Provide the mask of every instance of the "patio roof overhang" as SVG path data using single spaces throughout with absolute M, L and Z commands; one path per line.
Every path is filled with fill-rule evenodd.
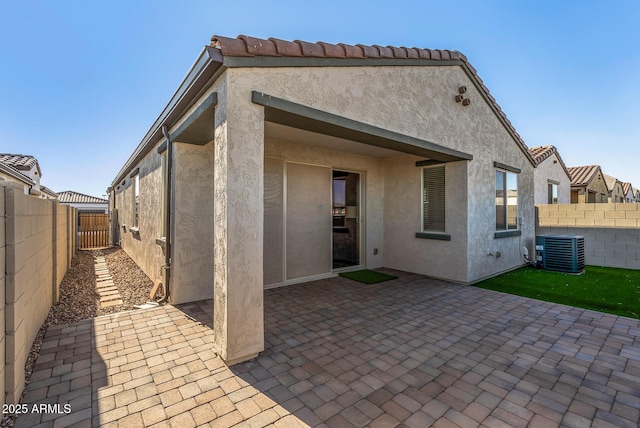
M 424 140 L 378 127 L 300 104 L 265 94 L 257 91 L 252 91 L 252 102 L 264 107 L 266 121 L 304 130 L 362 143 L 378 147 L 415 155 L 442 162 L 448 162 L 473 159 L 472 155 L 449 148 Z

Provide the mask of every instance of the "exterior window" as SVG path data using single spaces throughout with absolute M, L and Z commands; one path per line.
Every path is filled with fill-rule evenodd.
M 517 220 L 518 212 L 518 197 L 517 174 L 512 172 L 501 170 L 496 170 L 496 230 L 513 230 L 518 228 Z
M 422 192 L 422 201 L 423 205 L 422 216 L 422 230 L 425 232 L 445 232 L 445 165 L 440 165 L 436 166 L 423 167 Z
M 558 204 L 558 184 L 552 183 L 548 183 L 548 204 Z
M 133 184 L 134 190 L 134 210 L 133 227 L 137 228 L 138 226 L 139 228 L 139 175 L 135 175 Z
M 167 187 L 167 152 L 166 150 L 161 153 L 162 186 L 161 211 L 161 224 L 159 230 L 161 231 L 160 236 L 162 237 L 166 237 L 166 225 L 167 211 L 166 207 Z
M 332 197 L 333 200 L 332 205 L 333 227 L 346 227 L 346 181 L 344 177 L 342 178 L 333 178 Z

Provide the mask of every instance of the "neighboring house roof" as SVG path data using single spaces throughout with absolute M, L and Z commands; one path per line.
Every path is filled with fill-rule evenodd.
M 262 39 L 241 35 L 236 38 L 231 38 L 214 35 L 209 46 L 205 47 L 176 92 L 112 182 L 114 188 L 126 175 L 152 148 L 162 137 L 162 126 L 172 127 L 192 104 L 194 98 L 198 93 L 222 66 L 231 67 L 270 66 L 269 61 L 274 62 L 272 67 L 283 66 L 370 66 L 401 65 L 422 66 L 437 65 L 460 66 L 466 74 L 532 165 L 536 164 L 525 143 L 465 56 L 461 52 L 450 50 L 426 49 L 372 45 L 363 45 L 333 44 L 322 42 L 312 43 L 298 40 L 287 41 L 274 38 Z M 287 59 L 292 64 L 274 63 L 282 58 Z M 258 59 L 259 64 L 248 64 L 245 60 Z
M 40 185 L 40 191 L 44 193 L 46 193 L 54 197 L 55 197 L 59 195 L 51 189 L 47 188 L 46 186 Z
M 0 160 L 0 171 L 15 178 L 16 179 L 21 181 L 29 185 L 35 185 L 35 182 L 29 177 L 21 173 L 21 172 L 10 166 L 5 164 Z
M 38 172 L 38 174 L 41 178 L 42 175 L 39 164 L 36 158 L 32 156 L 28 155 L 16 154 L 0 154 L 0 162 L 13 168 L 19 171 L 26 171 L 30 170 L 35 166 Z
M 616 182 L 620 181 L 616 178 L 607 174 L 603 173 L 603 177 L 608 189 L 611 193 L 614 189 Z
M 78 204 L 86 203 L 87 204 L 107 204 L 108 200 L 96 197 L 91 196 L 76 192 L 72 191 L 64 191 L 58 193 L 58 199 L 61 203 L 65 203 L 69 204 L 73 203 Z
M 570 175 L 571 181 L 571 186 L 579 186 L 588 185 L 593 179 L 601 169 L 599 165 L 590 165 L 588 166 L 569 167 L 568 170 Z
M 622 182 L 623 191 L 625 195 L 626 196 L 629 192 L 629 191 L 632 187 L 632 186 L 630 182 L 624 182 L 623 184 Z
M 540 146 L 528 149 L 535 162 L 536 166 L 538 165 L 551 156 L 555 154 L 558 160 L 565 172 L 566 172 L 567 176 L 572 177 L 568 169 L 562 159 L 556 147 L 552 145 L 546 146 Z

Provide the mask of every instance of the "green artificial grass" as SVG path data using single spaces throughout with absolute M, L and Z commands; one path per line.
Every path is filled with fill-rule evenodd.
M 379 272 L 368 270 L 360 270 L 358 271 L 340 273 L 340 276 L 360 282 L 367 284 L 373 284 L 383 282 L 388 280 L 397 279 L 397 277 L 395 276 Z
M 587 266 L 584 273 L 578 275 L 549 271 L 540 270 L 530 267 L 525 267 L 475 284 L 477 287 L 563 304 L 640 319 L 640 271 L 625 269 Z

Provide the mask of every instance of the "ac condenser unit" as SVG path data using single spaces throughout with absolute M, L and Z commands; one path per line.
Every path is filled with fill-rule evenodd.
M 541 235 L 536 237 L 536 258 L 537 266 L 544 269 L 572 273 L 579 273 L 584 269 L 585 263 L 584 236 L 554 235 Z

